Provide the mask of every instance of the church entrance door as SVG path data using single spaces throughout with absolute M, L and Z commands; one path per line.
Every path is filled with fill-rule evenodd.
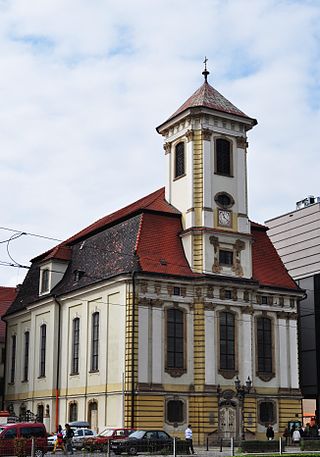
M 220 406 L 220 435 L 222 439 L 228 440 L 232 438 L 236 438 L 236 429 L 237 431 L 236 422 L 237 415 L 236 412 L 236 407 L 230 402 L 226 402 Z

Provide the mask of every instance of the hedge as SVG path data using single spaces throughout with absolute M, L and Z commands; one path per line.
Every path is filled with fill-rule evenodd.
M 320 449 L 320 440 L 306 440 L 302 439 L 300 445 L 301 450 L 308 450 L 319 451 Z
M 261 453 L 268 452 L 266 453 L 274 452 L 278 452 L 279 450 L 279 441 L 277 440 L 263 440 L 265 441 L 257 440 L 249 440 L 247 441 L 241 441 L 240 447 L 242 452 L 244 452 L 249 453 L 247 452 L 256 453 Z M 285 445 L 283 441 L 282 445 L 282 449 L 284 452 Z

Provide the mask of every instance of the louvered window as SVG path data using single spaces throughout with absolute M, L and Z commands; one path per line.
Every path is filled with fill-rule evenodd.
M 217 139 L 216 142 L 216 173 L 222 175 L 231 176 L 231 147 L 230 142 L 224 139 Z

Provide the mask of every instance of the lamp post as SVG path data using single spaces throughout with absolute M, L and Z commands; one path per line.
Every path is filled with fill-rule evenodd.
M 245 441 L 245 437 L 244 416 L 244 404 L 245 396 L 250 392 L 252 384 L 252 382 L 249 376 L 248 377 L 245 384 L 241 385 L 241 382 L 237 375 L 235 382 L 236 394 L 239 400 L 240 408 L 241 406 L 241 439 Z

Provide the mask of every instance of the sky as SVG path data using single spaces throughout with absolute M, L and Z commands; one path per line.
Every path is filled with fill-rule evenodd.
M 320 196 L 319 176 L 320 84 L 320 0 L 127 0 L 0 0 L 0 286 L 12 286 L 21 283 L 27 270 L 6 264 L 29 266 L 29 260 L 98 219 L 163 186 L 165 182 L 165 164 L 162 137 L 154 130 L 173 113 L 203 82 L 202 72 L 204 56 L 208 57 L 209 83 L 246 114 L 258 120 L 258 125 L 248 133 L 249 217 L 259 223 L 295 208 L 295 203 L 309 195 Z

